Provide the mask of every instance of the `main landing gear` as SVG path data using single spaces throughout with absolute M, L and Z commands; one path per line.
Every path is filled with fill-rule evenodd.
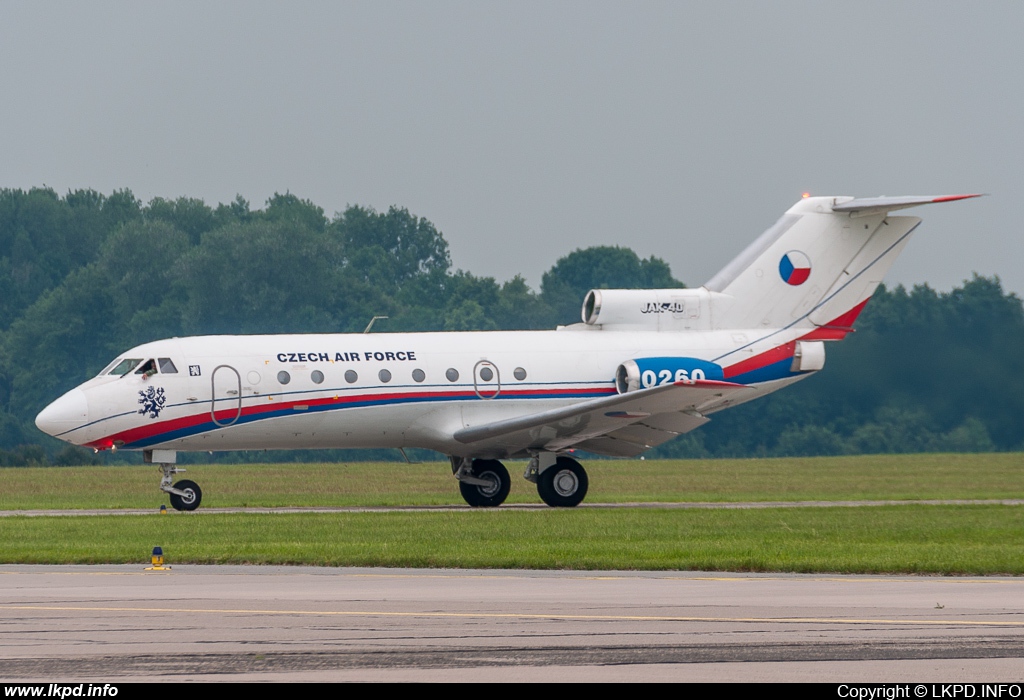
M 470 459 L 451 457 L 453 472 L 458 480 L 461 494 L 466 502 L 472 507 L 493 507 L 501 505 L 508 496 L 511 486 L 511 481 L 508 471 L 500 461 L 483 459 Z
M 554 507 L 574 507 L 583 501 L 587 493 L 589 484 L 587 473 L 580 463 L 568 456 L 543 453 L 532 458 L 524 475 L 526 479 L 535 483 L 540 497 L 548 505 Z M 478 459 L 451 457 L 453 474 L 459 481 L 461 495 L 471 507 L 496 507 L 504 502 L 510 492 L 510 478 L 507 470 L 501 462 L 493 459 Z
M 156 463 L 162 473 L 160 489 L 168 494 L 172 507 L 180 511 L 192 511 L 197 509 L 201 503 L 202 493 L 199 485 L 190 480 L 181 480 L 172 484 L 172 479 L 174 474 L 185 472 L 185 469 L 176 467 L 176 452 L 172 450 L 145 450 L 143 459 L 148 463 Z
M 540 472 L 536 482 L 538 493 L 543 501 L 548 505 L 554 507 L 574 507 L 583 501 L 588 490 L 589 482 L 586 472 L 580 463 L 570 457 L 558 456 L 555 464 Z

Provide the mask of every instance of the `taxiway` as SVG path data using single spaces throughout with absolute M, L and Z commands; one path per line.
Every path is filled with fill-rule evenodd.
M 147 572 L 140 566 L 2 566 L 0 575 L 0 680 L 294 680 L 549 681 L 726 680 L 901 681 L 1024 681 L 1024 579 L 1009 577 L 949 577 L 725 574 L 720 573 L 339 569 L 307 567 L 175 566 L 168 572 Z

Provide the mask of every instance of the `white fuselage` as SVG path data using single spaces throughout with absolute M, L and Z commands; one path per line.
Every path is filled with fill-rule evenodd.
M 170 358 L 176 373 L 100 375 L 57 400 L 37 420 L 41 428 L 71 443 L 102 449 L 244 450 L 253 449 L 421 447 L 459 456 L 484 456 L 451 438 L 458 429 L 524 415 L 616 394 L 615 369 L 626 360 L 649 357 L 683 356 L 715 362 L 726 368 L 756 366 L 759 353 L 794 340 L 803 331 L 611 331 L 580 325 L 552 331 L 243 336 L 213 336 L 169 339 L 138 346 L 121 356 L 142 361 Z M 806 375 L 790 371 L 792 352 L 772 376 L 756 376 L 754 398 Z

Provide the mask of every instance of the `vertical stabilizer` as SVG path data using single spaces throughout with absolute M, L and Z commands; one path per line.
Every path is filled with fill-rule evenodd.
M 715 295 L 714 327 L 721 329 L 798 327 L 816 331 L 815 336 L 825 340 L 843 337 L 864 304 L 880 283 L 920 222 L 917 217 L 889 216 L 890 211 L 926 203 L 950 201 L 979 195 L 955 195 L 947 197 L 884 197 L 865 199 L 846 197 L 807 197 L 795 204 L 771 227 L 704 285 Z

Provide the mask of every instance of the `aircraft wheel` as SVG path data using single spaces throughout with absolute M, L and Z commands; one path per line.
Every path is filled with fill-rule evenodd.
M 547 505 L 554 507 L 574 507 L 582 502 L 588 490 L 588 478 L 585 470 L 575 459 L 559 455 L 555 464 L 540 474 L 537 481 L 538 494 Z
M 180 511 L 192 511 L 198 508 L 201 502 L 202 494 L 200 487 L 194 482 L 189 480 L 182 480 L 175 483 L 173 487 L 186 493 L 184 496 L 172 493 L 169 496 L 172 507 Z
M 472 470 L 472 476 L 492 482 L 486 486 L 480 486 L 463 482 L 459 484 L 462 496 L 469 505 L 475 507 L 495 507 L 501 505 L 509 494 L 511 483 L 508 471 L 500 461 L 478 459 L 473 461 Z

